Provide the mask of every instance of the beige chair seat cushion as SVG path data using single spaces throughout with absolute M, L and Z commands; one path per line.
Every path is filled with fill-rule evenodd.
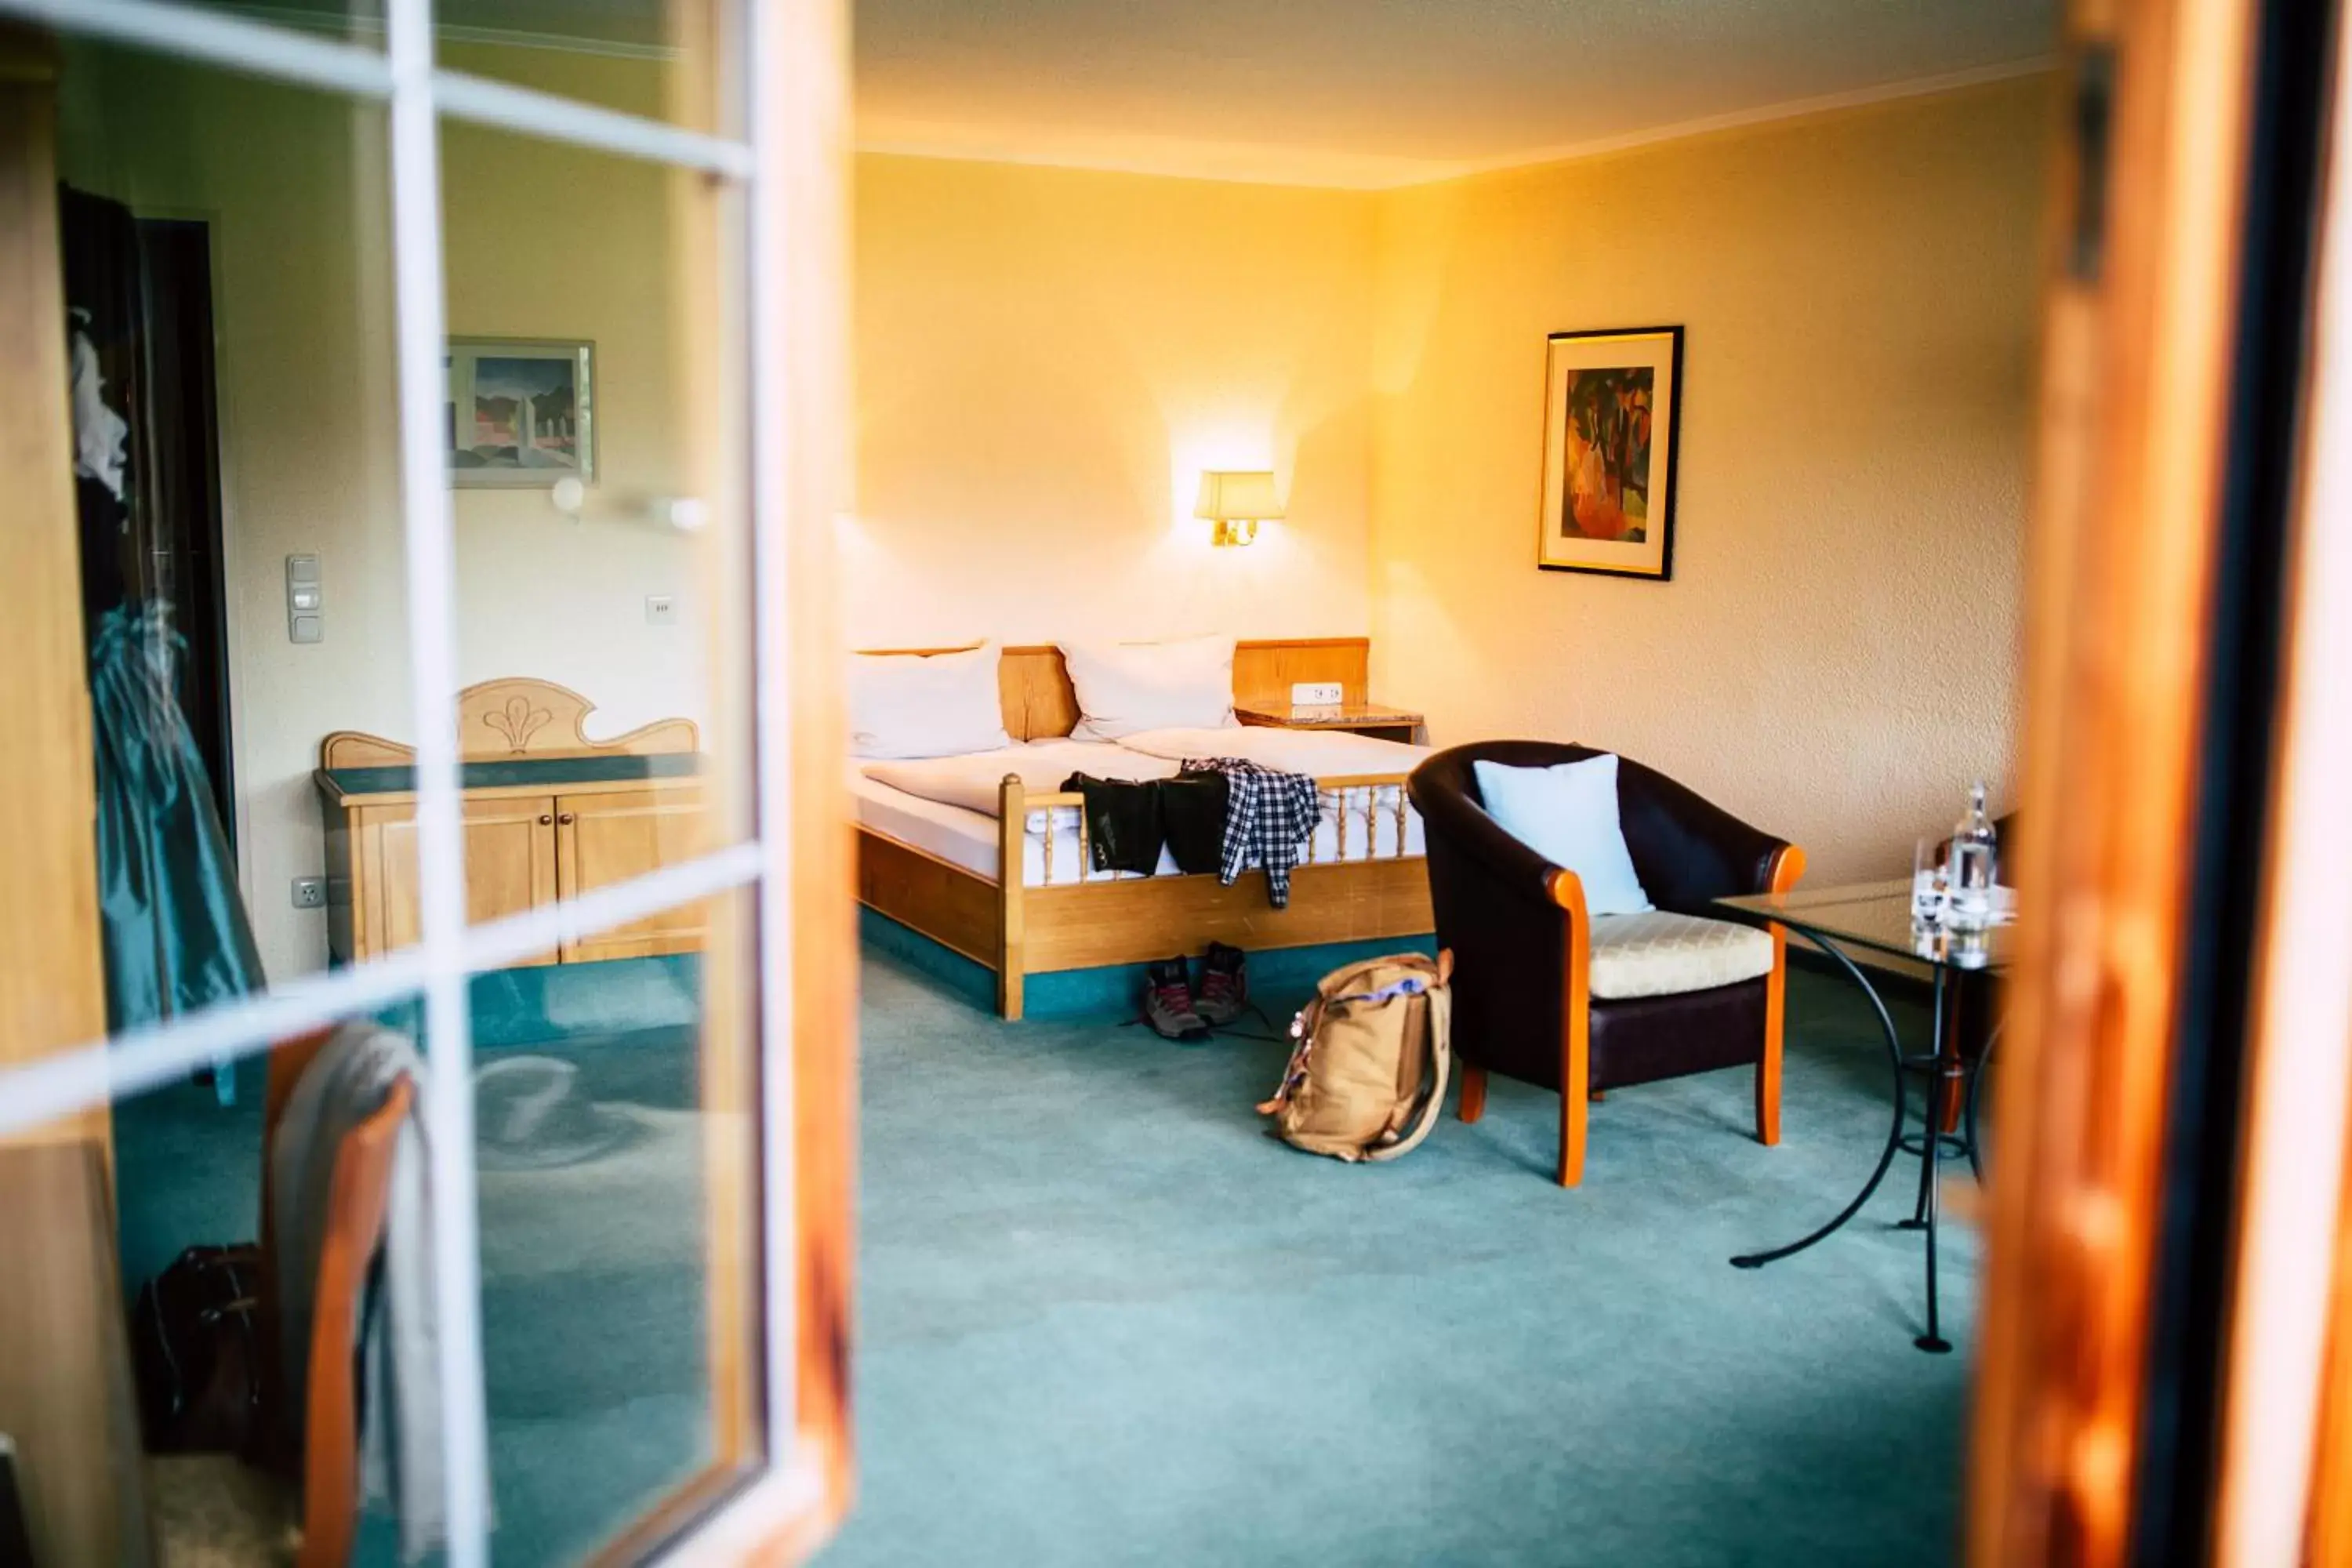
M 1696 992 L 1769 975 L 1774 965 L 1774 944 L 1767 931 L 1749 926 L 1657 910 L 1592 918 L 1590 942 L 1589 993 L 1593 999 L 1618 1000 Z

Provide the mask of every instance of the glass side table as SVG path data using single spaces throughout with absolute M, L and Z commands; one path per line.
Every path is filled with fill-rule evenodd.
M 1937 1170 L 1944 1159 L 1964 1157 L 1981 1181 L 1979 1103 L 1983 1070 L 1998 1037 L 1998 1028 L 1973 1059 L 1947 1026 L 1951 990 L 1969 975 L 2005 969 L 2014 944 L 2012 925 L 1971 932 L 1915 931 L 1908 879 L 1720 899 L 1712 910 L 1752 924 L 1775 925 L 1804 937 L 1836 963 L 1866 996 L 1883 1031 L 1891 1071 L 1892 1122 L 1875 1166 L 1859 1191 L 1829 1222 L 1790 1244 L 1731 1258 L 1734 1268 L 1758 1268 L 1808 1249 L 1851 1222 L 1879 1187 L 1899 1152 L 1917 1155 L 1920 1163 L 1914 1215 L 1901 1226 L 1925 1234 L 1927 1331 L 1914 1339 L 1921 1351 L 1947 1353 L 1952 1347 L 1940 1332 L 1937 1285 Z M 1853 948 L 1897 956 L 1927 966 L 1932 975 L 1931 1040 L 1925 1053 L 1908 1053 L 1877 985 L 1847 950 Z M 1956 1100 L 1962 1108 L 1957 1132 L 1945 1132 L 1945 1108 Z M 1914 1131 L 1910 1085 L 1915 1078 L 1925 1084 Z

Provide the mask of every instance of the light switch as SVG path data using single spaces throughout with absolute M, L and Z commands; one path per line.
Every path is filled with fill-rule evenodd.
M 315 644 L 323 641 L 323 589 L 320 559 L 317 554 L 290 554 L 285 559 L 287 605 L 289 641 L 299 644 Z
M 648 625 L 666 626 L 677 624 L 677 605 L 675 596 L 670 595 L 651 595 L 645 598 L 646 619 Z

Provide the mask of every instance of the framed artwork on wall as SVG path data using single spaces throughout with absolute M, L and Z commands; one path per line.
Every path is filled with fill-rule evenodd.
M 596 478 L 593 413 L 594 344 L 586 341 L 451 338 L 447 357 L 446 439 L 451 482 L 460 488 L 550 488 L 566 476 L 591 482 Z
M 1683 342 L 1682 326 L 1555 333 L 1547 342 L 1544 454 L 1538 563 L 1540 568 L 1667 580 L 1671 573 Z

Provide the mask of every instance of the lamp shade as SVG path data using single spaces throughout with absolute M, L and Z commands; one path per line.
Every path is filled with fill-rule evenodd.
M 1269 471 L 1203 471 L 1194 514 L 1197 518 L 1223 521 L 1263 521 L 1283 519 L 1286 510 L 1276 489 L 1275 475 Z

